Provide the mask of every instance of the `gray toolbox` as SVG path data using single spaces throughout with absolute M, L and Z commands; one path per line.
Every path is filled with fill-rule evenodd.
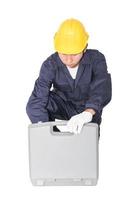
M 30 124 L 28 128 L 29 134 L 29 161 L 30 177 L 32 184 L 37 186 L 41 186 L 48 185 L 46 186 L 59 185 L 96 185 L 98 178 L 98 125 L 94 123 L 88 123 L 84 125 L 80 134 L 76 135 L 72 133 L 66 132 L 57 132 L 53 130 L 53 126 L 62 126 L 67 125 L 67 120 L 56 122 L 55 121 L 42 123 Z

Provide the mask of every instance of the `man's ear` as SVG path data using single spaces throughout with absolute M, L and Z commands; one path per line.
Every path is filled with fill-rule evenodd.
M 88 42 L 85 48 L 84 47 L 83 53 L 85 53 L 87 49 L 88 45 Z

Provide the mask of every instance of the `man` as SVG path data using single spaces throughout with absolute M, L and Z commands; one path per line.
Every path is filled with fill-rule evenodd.
M 72 132 L 76 134 L 80 133 L 84 124 L 90 122 L 94 122 L 100 125 L 101 121 L 101 117 L 103 108 L 108 104 L 111 99 L 111 79 L 110 75 L 107 71 L 107 67 L 105 58 L 103 54 L 96 50 L 87 49 L 88 41 L 89 36 L 85 29 L 83 25 L 79 20 L 73 19 L 66 19 L 60 26 L 54 37 L 54 44 L 56 52 L 49 57 L 43 62 L 38 79 L 36 80 L 34 88 L 32 93 L 27 104 L 26 110 L 29 117 L 32 123 L 52 121 L 56 119 L 68 120 L 66 128 L 66 131 Z M 51 91 L 51 86 L 53 86 L 53 90 Z

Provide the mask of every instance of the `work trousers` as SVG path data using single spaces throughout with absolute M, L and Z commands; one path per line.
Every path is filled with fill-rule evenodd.
M 85 109 L 85 105 L 81 104 L 78 105 L 76 102 L 75 104 L 70 101 L 66 101 L 53 91 L 50 91 L 49 93 L 49 97 L 47 105 L 43 108 L 44 114 L 43 118 L 43 122 L 51 121 L 55 121 L 55 119 L 68 120 L 73 116 L 78 114 L 84 111 Z M 100 129 L 101 117 L 101 116 L 96 113 L 91 121 L 98 124 Z M 27 106 L 27 113 L 32 122 L 35 123 L 33 119 L 33 109 L 29 109 L 31 108 Z M 100 131 L 99 130 L 99 135 L 100 133 Z M 56 131 L 56 128 L 55 129 Z

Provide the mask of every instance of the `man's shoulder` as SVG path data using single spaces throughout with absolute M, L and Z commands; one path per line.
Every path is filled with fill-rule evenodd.
M 99 50 L 95 49 L 88 49 L 87 48 L 86 53 L 88 56 L 92 55 L 90 56 L 95 56 L 96 57 L 102 55 L 100 56 L 104 56 L 103 53 L 102 54 Z
M 52 66 L 56 66 L 55 65 L 57 62 L 58 55 L 56 51 L 55 53 L 54 53 L 49 56 L 43 61 L 42 65 Z
M 58 53 L 56 52 L 52 54 L 47 57 L 44 61 L 44 62 L 47 61 L 49 62 L 53 60 L 56 60 L 58 56 Z
M 104 58 L 103 52 L 102 54 L 99 50 L 95 49 L 87 49 L 84 55 L 84 62 L 88 62 L 92 63 L 96 61 L 97 60 L 105 59 Z

